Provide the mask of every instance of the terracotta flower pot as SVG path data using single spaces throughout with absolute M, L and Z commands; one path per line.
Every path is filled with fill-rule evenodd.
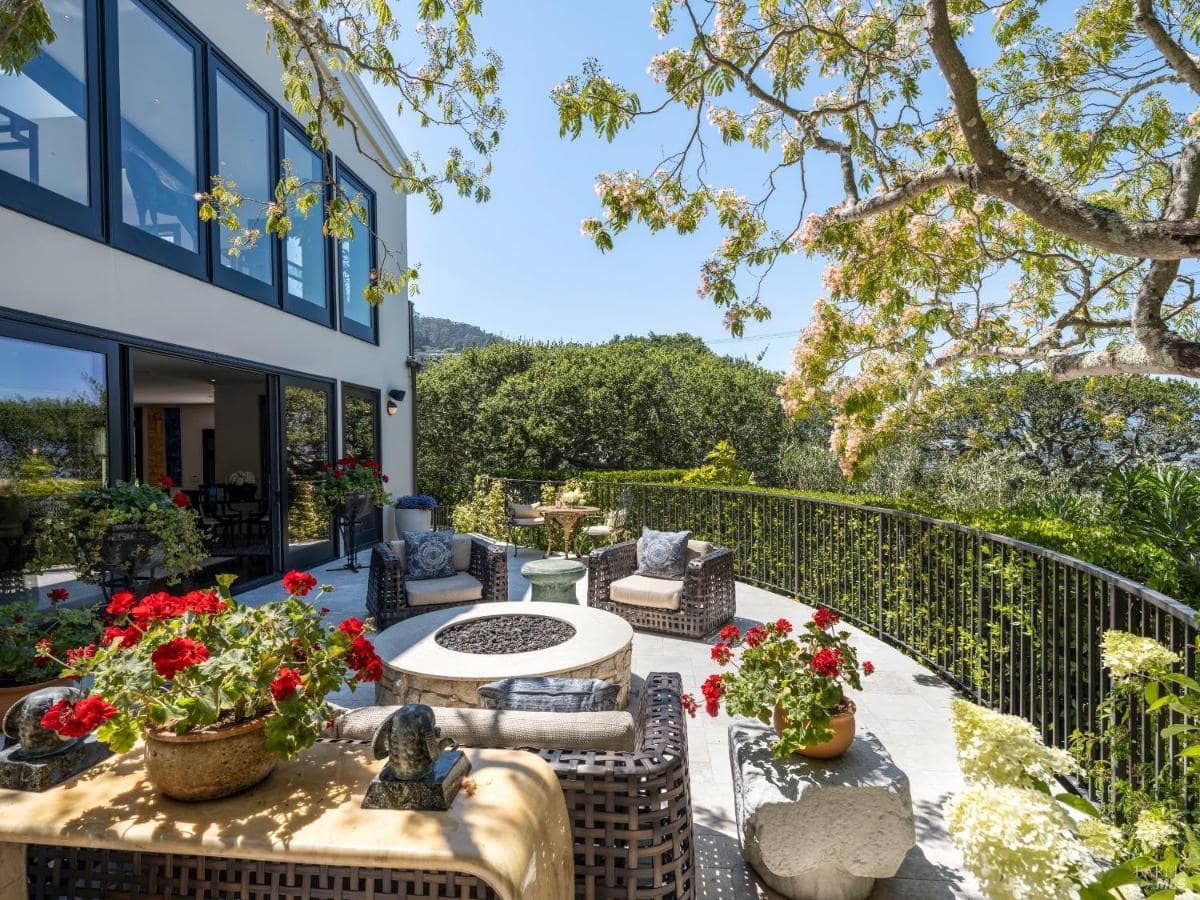
M 856 706 L 853 701 L 845 700 L 848 708 L 845 712 L 835 714 L 831 717 L 830 726 L 834 732 L 830 740 L 819 744 L 801 747 L 796 751 L 796 755 L 820 759 L 831 759 L 840 756 L 850 747 L 855 735 L 855 718 Z M 788 724 L 787 713 L 782 707 L 776 706 L 774 710 L 773 721 L 777 734 L 781 734 Z
M 147 733 L 145 737 L 145 753 L 147 773 L 152 783 L 165 795 L 177 800 L 194 801 L 221 798 L 248 789 L 265 779 L 275 767 L 277 759 L 267 751 L 263 732 L 265 716 L 235 726 L 197 733 L 178 735 L 169 732 Z
M 57 678 L 29 684 L 6 687 L 0 687 L 0 721 L 2 721 L 8 710 L 19 700 L 28 694 L 40 689 L 55 686 L 70 686 L 74 683 L 72 679 L 66 678 Z

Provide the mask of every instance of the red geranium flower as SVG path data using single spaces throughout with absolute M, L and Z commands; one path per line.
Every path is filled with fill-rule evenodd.
M 123 591 L 113 595 L 107 607 L 107 611 L 114 616 L 122 616 L 129 612 L 137 603 L 137 599 L 133 593 L 128 591 Z
M 57 603 L 65 601 L 69 598 L 69 590 L 60 587 L 52 589 L 48 592 L 47 596 L 51 603 Z
M 840 622 L 840 616 L 826 608 L 822 607 L 816 610 L 813 616 L 813 621 L 820 630 L 827 630 Z
M 107 644 L 115 640 L 119 641 L 119 649 L 126 649 L 135 645 L 139 642 L 143 634 L 143 629 L 137 624 L 132 624 L 125 628 L 112 626 L 106 627 L 102 637 L 102 643 Z
M 187 508 L 190 504 L 190 499 L 188 495 L 182 491 L 174 494 L 171 498 L 172 502 L 177 506 L 181 508 Z
M 316 577 L 308 573 L 297 570 L 290 570 L 282 579 L 283 585 L 290 595 L 297 596 L 306 596 L 317 584 Z
M 343 621 L 337 626 L 339 631 L 353 639 L 359 637 L 363 634 L 364 624 L 360 619 L 352 617 Z
M 729 646 L 722 643 L 718 643 L 711 649 L 711 657 L 720 665 L 725 666 L 732 658 L 732 652 Z
M 732 644 L 740 640 L 741 636 L 739 629 L 734 624 L 728 624 L 722 628 L 719 634 L 720 641 Z
M 68 649 L 66 656 L 67 663 L 72 666 L 81 660 L 93 657 L 97 653 L 97 648 L 96 644 L 92 643 L 85 646 Z
M 746 634 L 746 642 L 749 647 L 753 648 L 758 646 L 764 642 L 768 637 L 768 633 L 765 627 L 761 625 L 757 625 L 750 628 Z
M 73 705 L 65 699 L 59 701 L 47 710 L 40 721 L 41 726 L 54 731 L 66 737 L 73 738 L 81 737 L 116 715 L 117 708 L 98 696 L 90 696 L 82 699 Z
M 832 678 L 836 677 L 840 669 L 843 659 L 841 651 L 835 648 L 826 647 L 819 650 L 814 654 L 811 663 L 812 668 L 819 674 L 825 677 Z
M 684 693 L 680 696 L 682 710 L 690 717 L 695 717 L 698 707 L 696 700 L 693 695 Z
M 334 471 L 333 476 L 334 478 L 340 480 L 344 478 L 344 473 L 341 469 Z
M 361 682 L 378 682 L 382 677 L 382 661 L 376 652 L 372 643 L 364 637 L 358 636 L 353 641 L 346 657 L 347 666 L 356 671 L 356 679 Z
M 279 669 L 277 676 L 271 683 L 270 688 L 272 694 L 276 701 L 284 701 L 294 696 L 298 690 L 304 687 L 304 683 L 298 671 L 294 669 L 284 667 Z
M 161 488 L 169 490 L 175 486 L 173 479 L 170 476 L 164 475 L 158 478 L 158 484 Z
M 786 635 L 792 632 L 793 626 L 787 619 L 781 618 L 774 623 L 775 630 L 780 634 Z
M 863 672 L 867 675 L 873 674 L 875 670 L 874 664 L 870 661 L 863 661 L 862 666 Z
M 319 616 L 323 618 L 330 612 L 330 607 L 321 607 L 319 610 Z
M 228 610 L 228 606 L 215 591 L 196 590 L 188 593 L 182 598 L 184 607 L 189 611 L 198 614 L 214 615 Z
M 52 651 L 51 643 L 48 638 L 41 638 L 35 644 L 35 651 L 38 656 L 44 656 L 49 655 Z
M 180 637 L 171 640 L 161 645 L 152 652 L 151 659 L 159 675 L 167 679 L 173 679 L 180 672 L 209 658 L 209 650 L 204 644 L 188 638 Z
M 134 622 L 142 626 L 151 622 L 161 621 L 183 615 L 188 609 L 185 599 L 173 596 L 165 592 L 158 592 L 146 596 L 130 610 Z
M 382 481 L 383 483 L 387 483 L 390 481 L 389 476 L 385 475 L 382 476 Z

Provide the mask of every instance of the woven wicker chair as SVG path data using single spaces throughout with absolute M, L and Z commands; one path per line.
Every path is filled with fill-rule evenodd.
M 693 900 L 696 890 L 694 831 L 688 769 L 686 722 L 680 701 L 681 679 L 678 673 L 651 673 L 646 681 L 635 720 L 637 751 L 570 750 L 529 748 L 547 761 L 559 779 L 571 820 L 575 853 L 576 897 L 585 900 Z
M 735 590 L 732 549 L 716 547 L 706 554 L 688 561 L 683 581 L 682 594 L 678 609 L 651 607 L 613 601 L 609 595 L 612 583 L 635 573 L 637 566 L 637 541 L 628 541 L 592 552 L 588 560 L 588 605 L 619 615 L 637 629 L 695 638 L 705 638 L 730 621 L 735 616 Z
M 470 560 L 467 572 L 482 584 L 482 597 L 447 603 L 410 606 L 405 580 L 404 561 L 385 543 L 378 543 L 373 547 L 367 589 L 367 611 L 375 620 L 377 629 L 382 630 L 411 616 L 442 609 L 482 602 L 506 602 L 508 598 L 508 577 L 507 558 L 504 548 L 483 538 L 472 536 Z

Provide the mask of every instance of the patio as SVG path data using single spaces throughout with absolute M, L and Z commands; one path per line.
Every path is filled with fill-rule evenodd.
M 858 697 L 858 728 L 874 731 L 910 778 L 918 841 L 895 878 L 878 884 L 873 898 L 958 898 L 979 896 L 946 834 L 941 809 L 948 796 L 963 785 L 954 757 L 948 709 L 956 693 L 938 677 L 885 643 L 855 631 L 853 641 L 863 659 L 874 661 L 877 670 Z M 742 900 L 776 896 L 759 885 L 742 859 L 737 840 L 726 729 L 732 720 L 723 714 L 714 719 L 701 713 L 688 722 L 690 776 L 694 803 L 697 850 L 697 897 Z M 704 678 L 717 668 L 710 658 L 710 644 L 636 631 L 633 643 L 633 671 L 643 677 L 650 671 L 679 671 L 685 690 L 696 692 Z M 369 550 L 360 553 L 360 573 L 329 566 L 312 570 L 319 580 L 336 588 L 316 601 L 329 607 L 331 621 L 364 615 Z M 798 619 L 811 613 L 810 608 L 778 595 L 740 582 L 737 586 L 737 625 L 742 628 L 783 617 Z M 540 555 L 540 551 L 522 550 L 509 559 L 509 600 L 529 600 L 530 586 L 520 573 L 521 565 Z M 372 705 L 375 692 L 370 688 L 331 695 L 331 701 L 348 707 Z M 240 595 L 239 600 L 253 606 L 279 598 L 278 585 L 268 585 Z M 586 595 L 586 578 L 575 587 L 582 604 Z

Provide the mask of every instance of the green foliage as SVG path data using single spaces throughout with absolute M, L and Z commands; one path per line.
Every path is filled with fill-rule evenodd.
M 44 3 L 39 0 L 5 0 L 0 5 L 0 74 L 12 75 L 19 72 L 39 51 L 42 46 L 55 40 L 56 36 Z
M 391 499 L 384 486 L 384 479 L 377 461 L 350 456 L 339 459 L 334 465 L 326 464 L 314 489 L 314 498 L 326 516 L 351 496 L 364 495 L 369 498 L 371 507 L 376 508 L 387 505 Z
M 162 555 L 161 567 L 171 583 L 177 583 L 181 577 L 196 570 L 205 557 L 197 516 L 193 510 L 176 504 L 166 491 L 143 484 L 118 481 L 110 485 L 87 490 L 70 499 L 62 516 L 42 521 L 38 550 L 42 565 L 54 564 L 64 557 L 72 560 L 81 580 L 91 583 L 100 575 L 103 549 L 108 530 L 114 525 L 141 525 L 157 540 L 157 549 Z
M 508 515 L 503 481 L 480 475 L 475 478 L 472 492 L 465 500 L 454 506 L 452 518 L 454 529 L 461 533 L 473 532 L 499 539 L 506 536 Z
M 704 465 L 686 471 L 679 480 L 682 484 L 703 485 L 738 486 L 751 485 L 755 483 L 753 474 L 738 467 L 735 447 L 729 441 L 721 440 L 706 456 Z
M 430 365 L 418 379 L 418 484 L 450 503 L 465 493 L 474 474 L 533 471 L 570 475 L 581 471 L 683 468 L 697 465 L 719 439 L 735 443 L 744 467 L 769 481 L 782 440 L 803 426 L 786 421 L 775 394 L 780 377 L 748 362 L 717 356 L 695 338 L 680 335 L 670 337 L 624 338 L 597 345 L 495 343 Z
M 1178 565 L 1180 580 L 1190 594 L 1200 595 L 1200 470 L 1165 466 L 1142 466 L 1123 469 L 1113 473 L 1106 484 L 1105 493 L 1115 517 L 1129 533 L 1164 550 Z
M 0 603 L 0 686 L 25 685 L 60 677 L 62 666 L 51 659 L 36 652 L 38 641 L 47 641 L 50 652 L 60 660 L 64 657 L 67 650 L 97 640 L 101 626 L 98 608 L 72 608 L 64 605 L 65 595 L 61 600 L 53 597 L 50 609 L 40 609 L 31 601 Z

